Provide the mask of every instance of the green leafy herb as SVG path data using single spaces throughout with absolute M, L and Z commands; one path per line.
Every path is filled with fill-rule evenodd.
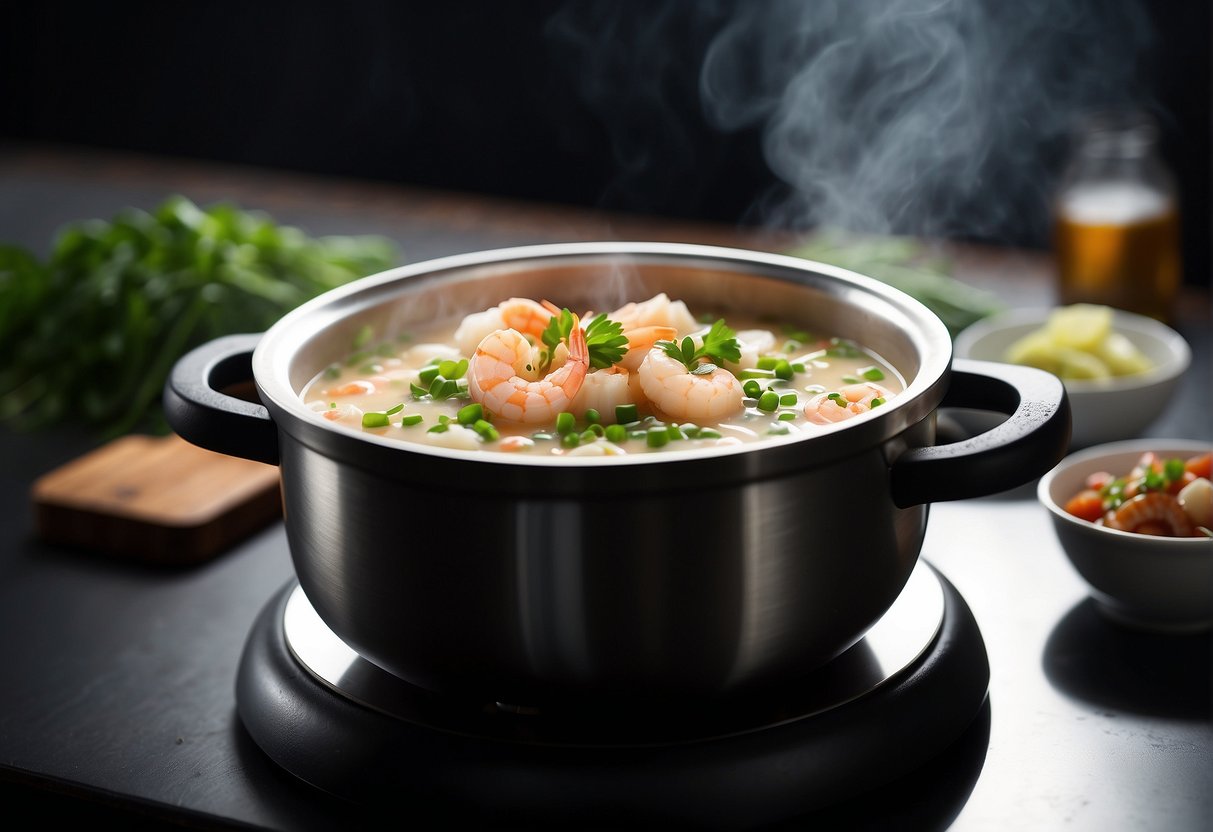
M 740 347 L 735 336 L 735 332 L 726 325 L 723 319 L 718 319 L 704 336 L 702 344 L 697 348 L 690 336 L 684 337 L 680 343 L 675 341 L 659 341 L 655 343 L 668 355 L 684 364 L 689 371 L 696 374 L 708 374 L 727 361 L 735 362 L 741 360 Z
M 129 209 L 108 220 L 80 221 L 61 229 L 45 262 L 13 245 L 0 245 L 0 411 L 0 422 L 15 429 L 35 429 L 70 423 L 94 429 L 106 437 L 137 430 L 168 432 L 161 408 L 163 387 L 174 362 L 190 349 L 222 335 L 264 331 L 289 310 L 324 291 L 395 264 L 399 255 L 394 243 L 379 237 L 310 237 L 265 215 L 224 204 L 204 208 L 179 195 L 148 211 Z
M 995 295 L 951 276 L 952 264 L 925 243 L 909 237 L 852 234 L 835 229 L 823 229 L 799 244 L 789 254 L 842 267 L 879 280 L 908 294 L 926 305 L 942 320 L 953 336 L 972 323 L 1004 308 L 1002 300 Z
M 613 365 L 621 359 L 626 351 L 627 337 L 622 334 L 622 325 L 609 319 L 605 313 L 599 313 L 590 320 L 584 329 L 591 365 L 594 369 L 604 369 Z M 564 308 L 550 320 L 541 337 L 544 347 L 537 370 L 541 374 L 547 372 L 557 348 L 561 342 L 567 344 L 574 325 L 574 317 L 569 309 Z

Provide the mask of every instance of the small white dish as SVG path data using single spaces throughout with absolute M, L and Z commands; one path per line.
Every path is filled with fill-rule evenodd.
M 1155 319 L 1121 310 L 1114 310 L 1112 327 L 1132 342 L 1151 362 L 1152 368 L 1139 374 L 1096 380 L 1063 380 L 1071 406 L 1072 416 L 1071 450 L 1137 437 L 1162 414 L 1179 382 L 1191 363 L 1191 349 L 1179 333 Z M 1044 326 L 1053 308 L 1024 308 L 999 313 L 975 323 L 958 333 L 954 343 L 956 357 L 1005 362 L 1008 348 L 1023 336 Z M 974 429 L 988 429 L 988 424 Z
M 1162 632 L 1195 632 L 1209 629 L 1213 622 L 1213 537 L 1166 537 L 1132 533 L 1109 528 L 1069 514 L 1064 507 L 1067 501 L 1083 488 L 1090 474 L 1105 471 L 1118 477 L 1128 473 L 1147 451 L 1166 457 L 1187 458 L 1213 450 L 1210 443 L 1175 439 L 1139 439 L 1099 445 L 1071 454 L 1038 481 L 1037 498 L 1049 513 L 1056 536 L 1074 569 L 1086 581 L 1098 609 L 1110 619 L 1135 629 Z

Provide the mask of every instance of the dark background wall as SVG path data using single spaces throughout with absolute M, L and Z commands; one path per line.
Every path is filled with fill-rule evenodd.
M 50 141 L 139 150 L 741 224 L 801 227 L 830 224 L 866 230 L 929 234 L 1040 247 L 1048 244 L 1047 200 L 1067 151 L 1067 131 L 1074 116 L 1090 106 L 1130 104 L 1148 109 L 1160 122 L 1163 155 L 1180 180 L 1188 280 L 1208 282 L 1210 213 L 1210 3 L 1206 0 L 807 0 L 800 2 L 659 0 L 647 3 L 541 0 L 514 3 L 254 2 L 80 4 L 48 0 L 8 5 L 0 32 L 0 139 Z

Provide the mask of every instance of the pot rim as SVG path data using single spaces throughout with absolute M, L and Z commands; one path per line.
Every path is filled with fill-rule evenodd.
M 565 470 L 628 469 L 636 465 L 685 464 L 743 456 L 796 456 L 799 461 L 790 468 L 803 467 L 805 453 L 813 463 L 827 461 L 885 441 L 933 412 L 942 398 L 952 359 L 952 340 L 944 323 L 919 300 L 878 280 L 847 269 L 789 255 L 700 244 L 611 241 L 526 245 L 451 255 L 392 268 L 329 290 L 288 312 L 263 334 L 252 354 L 253 375 L 260 396 L 278 427 L 310 446 L 384 449 L 375 452 L 451 460 L 483 466 Z M 874 297 L 915 327 L 911 334 L 922 364 L 901 393 L 883 407 L 816 431 L 732 446 L 683 450 L 668 454 L 635 454 L 615 457 L 510 455 L 424 445 L 361 432 L 317 418 L 288 380 L 291 357 L 303 338 L 385 300 L 395 286 L 414 280 L 435 280 L 484 267 L 526 263 L 549 264 L 561 261 L 632 259 L 650 264 L 666 261 L 684 264 L 695 262 L 796 282 L 795 275 L 823 276 L 848 287 L 859 296 Z

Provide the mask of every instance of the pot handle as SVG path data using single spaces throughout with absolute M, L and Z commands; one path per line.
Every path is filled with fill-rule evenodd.
M 280 462 L 277 431 L 268 411 L 263 405 L 221 392 L 225 388 L 253 381 L 252 355 L 262 333 L 222 336 L 197 347 L 179 359 L 170 372 L 163 395 L 165 415 L 170 427 L 186 441 L 212 451 L 275 465 Z
M 891 497 L 898 507 L 992 495 L 1019 486 L 1047 472 L 1063 458 L 1068 449 L 1071 427 L 1070 404 L 1062 382 L 1053 374 L 1030 367 L 969 359 L 954 360 L 949 387 L 939 407 L 969 408 L 1009 414 L 1009 418 L 987 431 L 954 443 L 915 448 L 902 453 L 891 466 Z

